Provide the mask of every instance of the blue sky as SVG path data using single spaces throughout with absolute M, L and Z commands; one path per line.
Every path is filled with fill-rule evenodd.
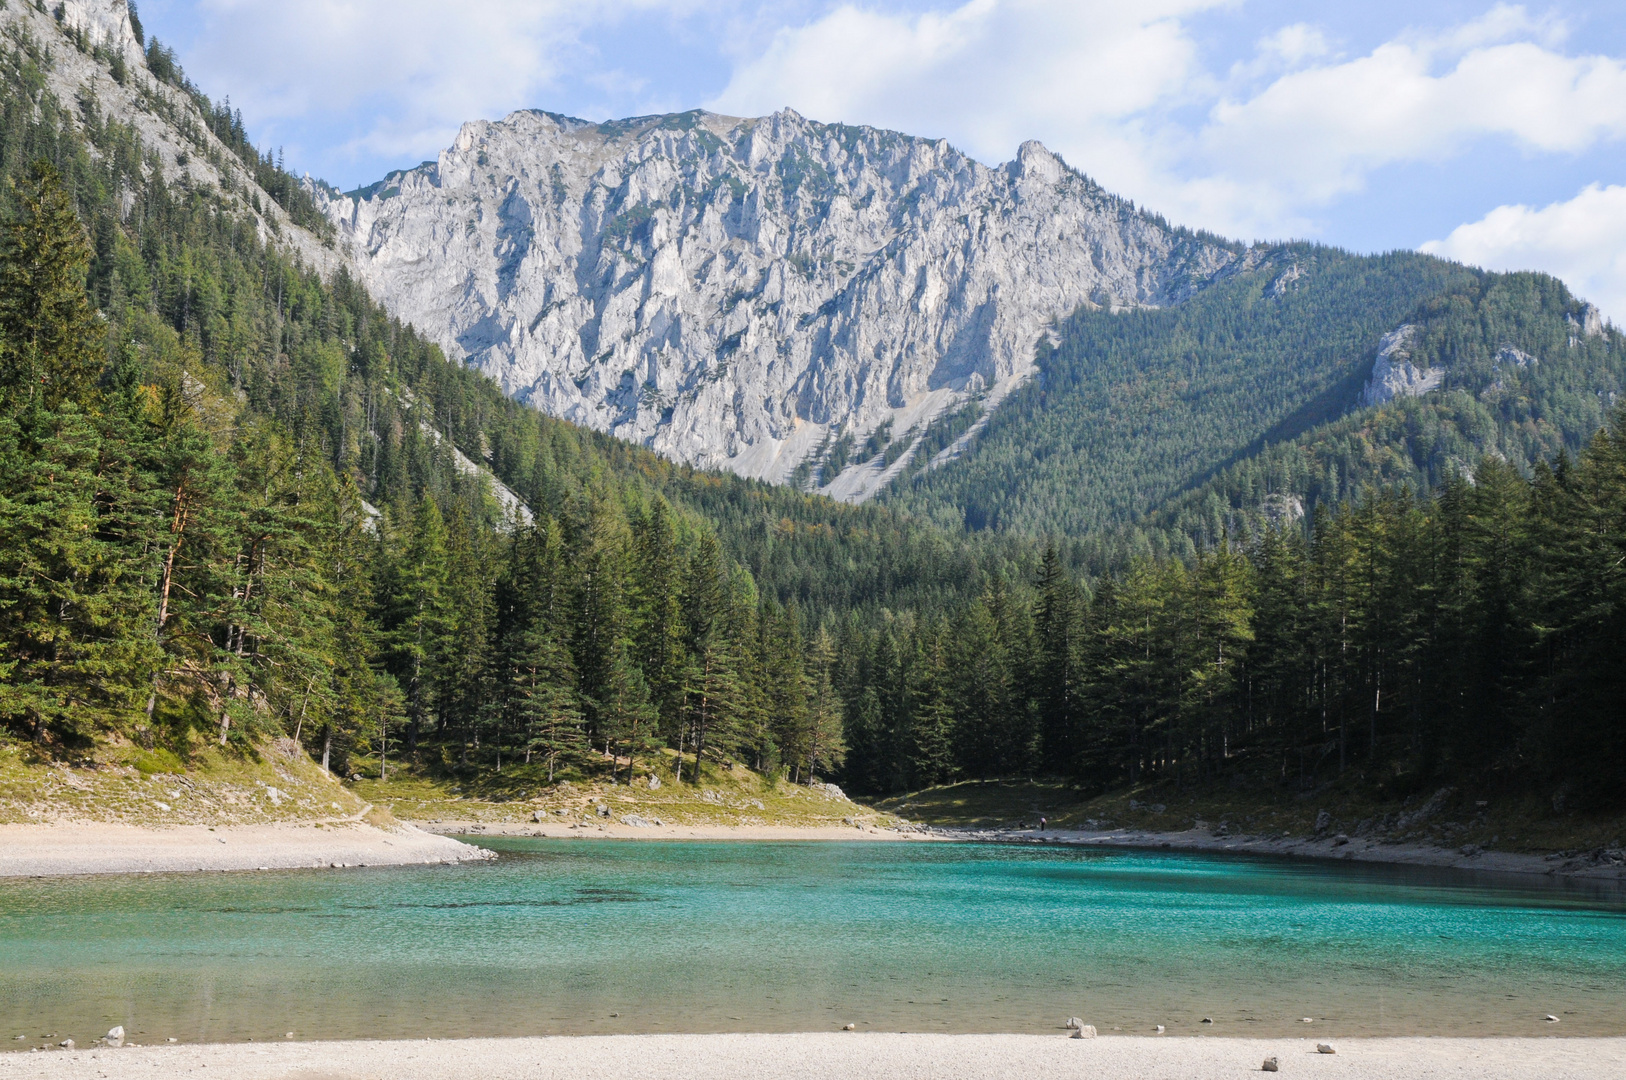
M 214 98 L 230 96 L 261 145 L 284 147 L 289 165 L 348 188 L 437 155 L 464 121 L 535 107 L 596 119 L 699 107 L 752 116 L 788 105 L 815 119 L 875 124 L 948 139 L 991 165 L 1010 158 L 1024 139 L 1037 138 L 1107 186 L 1181 222 L 1245 239 L 1308 237 L 1363 251 L 1421 247 L 1497 269 L 1534 268 L 1558 273 L 1618 321 L 1626 321 L 1626 23 L 1620 0 L 1516 4 L 1462 0 L 943 0 L 459 0 L 138 0 L 146 29 L 177 49 L 191 77 Z

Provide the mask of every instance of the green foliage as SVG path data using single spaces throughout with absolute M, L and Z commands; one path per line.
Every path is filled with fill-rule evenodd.
M 68 113 L 43 90 L 44 52 L 17 39 L 0 52 L 0 197 L 8 224 L 0 259 L 0 727 L 53 753 L 114 733 L 182 761 L 206 741 L 243 752 L 271 736 L 291 735 L 339 771 L 355 757 L 499 771 L 517 759 L 618 780 L 656 759 L 690 781 L 720 758 L 882 793 L 969 778 L 1051 773 L 1085 786 L 1201 780 L 1244 769 L 1261 782 L 1311 783 L 1338 769 L 1363 769 L 1393 785 L 1484 774 L 1609 798 L 1626 766 L 1619 714 L 1626 486 L 1622 427 L 1590 440 L 1620 374 L 1621 338 L 1577 333 L 1578 304 L 1554 281 L 1534 275 L 1484 275 L 1409 255 L 1369 260 L 1294 246 L 1172 311 L 1075 316 L 1037 381 L 1000 410 L 971 458 L 907 482 L 897 498 L 951 525 L 671 464 L 641 449 L 539 415 L 392 319 L 345 273 L 325 281 L 280 253 L 226 197 L 167 180 L 133 128 L 105 119 L 89 97 Z M 1447 372 L 1436 395 L 1350 412 L 1380 334 L 1411 320 L 1416 362 Z M 535 514 L 530 523 L 511 520 L 457 455 L 486 464 Z M 907 449 L 887 433 L 836 440 L 823 464 Z M 978 419 L 974 406 L 927 427 L 920 453 L 946 448 Z M 1025 531 L 1077 531 L 1046 550 Z
M 947 669 L 930 668 L 912 697 L 889 695 L 898 656 L 922 657 L 931 648 L 932 630 L 906 624 L 853 636 L 846 648 L 854 674 L 847 691 L 849 736 L 865 753 L 847 775 L 857 791 L 898 792 L 961 776 L 1061 775 L 1088 791 L 1151 783 L 1180 787 L 1234 777 L 1255 787 L 1307 789 L 1354 770 L 1378 793 L 1401 799 L 1429 785 L 1470 782 L 1488 790 L 1567 792 L 1573 804 L 1618 807 L 1626 758 L 1620 706 L 1626 699 L 1626 670 L 1617 660 L 1626 639 L 1626 422 L 1625 409 L 1578 456 L 1524 478 L 1508 462 L 1486 457 L 1431 497 L 1400 488 L 1366 488 L 1353 502 L 1318 509 L 1310 529 L 1268 528 L 1242 549 L 1224 544 L 1189 561 L 1141 559 L 1099 581 L 1089 600 L 1049 552 L 1032 584 L 994 585 L 952 625 Z M 925 769 L 919 704 L 941 694 L 947 701 L 955 769 Z

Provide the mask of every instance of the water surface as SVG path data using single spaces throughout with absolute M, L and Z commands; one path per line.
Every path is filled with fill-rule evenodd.
M 1106 1031 L 1147 1032 L 1160 1023 L 1172 1034 L 1626 1034 L 1626 897 L 1618 888 L 1522 877 L 1179 853 L 961 844 L 616 842 L 489 839 L 500 860 L 459 866 L 33 880 L 0 884 L 0 1047 L 22 1047 L 46 1034 L 86 1041 L 120 1022 L 140 1041 L 266 1038 L 433 1037 L 575 1033 L 832 1030 L 850 1021 L 867 1030 L 1044 1032 L 1077 1014 Z

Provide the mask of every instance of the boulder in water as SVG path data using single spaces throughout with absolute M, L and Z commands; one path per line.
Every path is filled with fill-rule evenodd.
M 842 1030 L 847 1031 L 856 1031 L 856 1025 L 852 1023 L 849 1023 L 844 1026 Z
M 125 1037 L 125 1029 L 121 1026 L 115 1026 L 105 1035 L 104 1040 L 108 1046 L 118 1048 L 123 1046 Z
M 1067 1020 L 1064 1026 L 1068 1030 L 1078 1030 L 1083 1026 L 1083 1022 L 1081 1018 L 1073 1017 Z
M 1165 1033 L 1165 1025 L 1155 1025 L 1155 1033 L 1160 1035 Z
M 59 1045 L 62 1050 L 73 1051 L 76 1047 L 76 1042 L 70 1038 L 62 1041 Z

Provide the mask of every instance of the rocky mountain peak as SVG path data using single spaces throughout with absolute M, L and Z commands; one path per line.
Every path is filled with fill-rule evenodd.
M 396 313 L 499 382 L 508 393 L 557 416 L 641 442 L 678 460 L 778 481 L 795 478 L 839 497 L 860 500 L 875 491 L 904 448 L 885 444 L 918 438 L 936 415 L 976 397 L 988 408 L 1032 372 L 1035 346 L 1054 320 L 1084 305 L 1131 307 L 1176 303 L 1236 261 L 1234 252 L 1163 225 L 1100 189 L 1037 142 L 1026 143 L 1010 165 L 989 169 L 946 143 L 873 128 L 819 123 L 788 109 L 760 118 L 734 118 L 699 111 L 596 123 L 535 110 L 466 125 L 439 159 L 349 194 L 316 190 L 362 280 Z M 842 468 L 826 467 L 835 447 L 868 444 L 872 455 Z

